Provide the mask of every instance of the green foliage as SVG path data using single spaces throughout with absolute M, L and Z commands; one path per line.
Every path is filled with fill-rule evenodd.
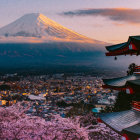
M 102 113 L 115 112 L 123 111 L 131 109 L 132 99 L 133 101 L 135 96 L 130 94 L 126 94 L 125 92 L 119 92 L 115 103 L 113 106 L 108 106 L 103 110 L 101 111 Z
M 134 72 L 136 66 L 138 66 L 134 63 L 133 63 L 131 64 L 130 64 L 128 68 L 127 75 L 132 75 Z
M 85 115 L 91 112 L 92 108 L 96 107 L 95 106 L 91 104 L 87 104 L 82 101 L 80 102 L 75 104 L 74 103 L 72 107 L 66 115 L 66 117 L 72 117 Z
M 118 96 L 116 100 L 116 102 L 113 108 L 113 111 L 116 111 L 114 112 L 118 111 L 122 111 L 131 109 L 131 105 L 133 97 L 133 95 L 129 94 L 124 93 L 126 92 L 120 92 L 119 91 Z
M 101 110 L 101 113 L 106 113 L 113 112 L 113 106 L 107 106 L 106 108 Z

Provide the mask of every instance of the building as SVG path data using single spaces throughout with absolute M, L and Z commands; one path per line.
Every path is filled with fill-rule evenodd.
M 126 55 L 139 55 L 140 53 L 140 36 L 130 36 L 127 42 L 122 43 L 120 44 L 109 46 L 106 47 L 106 48 L 108 52 L 107 51 L 106 56 L 111 56 Z
M 122 135 L 122 139 L 125 140 L 140 140 L 140 66 L 136 66 L 134 69 L 134 73 L 131 75 L 130 75 L 124 77 L 109 79 L 103 79 L 104 84 L 103 86 L 104 88 L 108 88 L 120 91 L 125 91 L 127 95 L 128 94 L 134 94 L 135 98 L 133 99 L 135 99 L 132 103 L 132 109 L 130 110 L 123 111 L 119 112 L 105 113 L 100 115 L 100 117 L 101 121 L 118 133 Z M 132 36 L 130 37 L 129 37 L 128 41 L 123 43 L 111 46 L 107 46 L 106 48 L 108 52 L 107 51 L 106 56 L 115 56 L 115 57 L 119 55 L 140 55 L 140 36 Z

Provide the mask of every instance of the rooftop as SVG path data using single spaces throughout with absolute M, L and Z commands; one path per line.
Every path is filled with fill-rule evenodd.
M 140 44 L 140 36 L 130 36 L 127 42 L 126 42 L 119 44 L 108 46 L 106 46 L 106 48 L 108 52 L 106 54 L 107 56 L 111 56 L 124 55 L 130 54 L 131 55 L 139 55 L 140 53 L 140 46 L 139 48 Z
M 131 133 L 135 133 L 136 135 L 140 135 L 140 131 L 138 131 L 140 127 L 140 112 L 138 111 L 132 110 L 129 110 L 125 111 L 117 112 L 109 113 L 105 113 L 100 115 L 101 120 L 110 127 L 114 130 L 119 133 L 123 133 L 123 131 L 126 131 L 130 133 L 131 131 Z
M 112 87 L 120 87 L 121 88 L 126 87 L 127 80 L 128 81 L 130 81 L 130 83 L 137 83 L 135 84 L 140 85 L 140 75 L 136 74 L 134 74 L 132 75 L 126 76 L 118 78 L 108 79 L 103 79 L 104 84 Z

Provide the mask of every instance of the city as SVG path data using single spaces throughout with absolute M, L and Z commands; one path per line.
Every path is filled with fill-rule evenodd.
M 101 77 L 93 77 L 89 75 L 85 76 L 79 75 L 79 74 L 72 76 L 65 76 L 65 74 L 42 75 L 38 76 L 19 76 L 16 74 L 6 74 L 8 75 L 1 76 L 0 79 L 0 85 L 1 83 L 0 89 L 1 101 L 0 99 L 1 106 L 9 106 L 19 101 L 24 101 L 24 103 L 31 102 L 32 106 L 31 107 L 28 111 L 29 114 L 36 114 L 40 112 L 43 117 L 48 116 L 54 114 L 58 114 L 62 116 L 65 116 L 72 106 L 73 104 L 80 103 L 82 100 L 85 104 L 89 104 L 95 107 L 91 109 L 98 108 L 100 112 L 102 108 L 103 110 L 106 106 L 110 106 L 114 104 L 117 94 L 117 92 L 102 88 L 103 83 Z M 59 105 L 63 102 L 64 106 Z

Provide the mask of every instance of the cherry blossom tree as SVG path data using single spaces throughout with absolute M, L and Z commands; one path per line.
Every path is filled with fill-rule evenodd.
M 63 118 L 58 115 L 52 116 L 50 121 L 48 121 L 42 118 L 37 116 L 27 115 L 26 113 L 29 108 L 30 108 L 30 104 L 18 103 L 14 105 L 6 108 L 0 108 L 0 139 L 5 140 L 120 140 L 120 136 L 101 123 L 97 123 L 97 119 L 92 115 L 94 114 L 90 114 L 83 116 L 78 116 L 74 118 Z
M 121 136 L 112 130 L 104 124 L 102 123 L 98 123 L 97 118 L 91 113 L 88 114 L 84 116 L 80 116 L 79 118 L 79 122 L 81 125 L 83 127 L 87 129 L 88 129 L 89 137 L 90 140 L 120 140 L 121 138 Z
M 29 116 L 24 113 L 28 110 L 28 107 L 26 107 L 26 109 L 20 104 L 19 103 L 17 104 L 7 108 L 0 108 L 0 139 L 7 140 L 32 140 L 30 139 L 37 140 L 57 140 L 55 139 L 62 140 L 68 140 L 77 139 L 84 140 L 88 140 L 88 132 L 86 128 L 82 127 L 80 127 L 80 123 L 76 122 L 69 118 L 63 118 L 58 115 L 57 116 L 53 116 L 51 120 L 49 121 L 45 121 L 45 119 L 35 116 Z

